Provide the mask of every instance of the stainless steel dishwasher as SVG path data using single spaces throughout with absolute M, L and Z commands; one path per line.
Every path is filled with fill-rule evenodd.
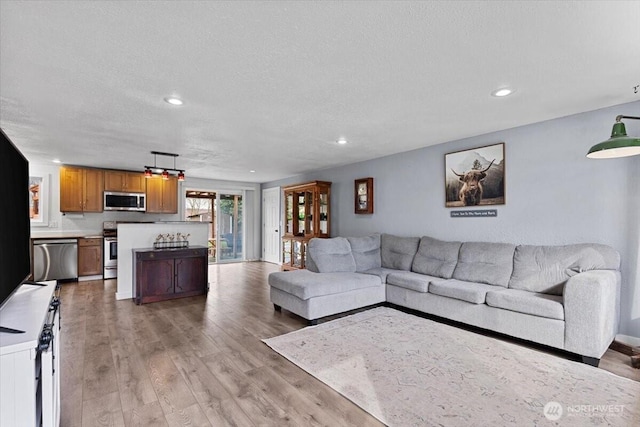
M 77 279 L 78 275 L 77 270 L 77 239 L 51 239 L 49 240 L 35 240 L 33 245 L 34 257 L 34 281 L 40 281 L 66 279 Z

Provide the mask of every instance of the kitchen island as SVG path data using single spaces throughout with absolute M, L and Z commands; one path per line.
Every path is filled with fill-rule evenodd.
M 161 249 L 150 248 L 136 249 L 132 250 L 134 262 L 134 278 L 136 286 L 136 295 L 135 300 L 136 304 L 147 303 L 206 294 L 208 290 L 208 265 L 207 246 L 195 246 L 193 247 Z
M 159 234 L 188 235 L 189 247 L 200 246 L 207 247 L 210 223 L 194 222 L 177 222 L 131 223 L 117 223 L 118 247 L 117 251 L 118 265 L 118 270 L 116 300 L 136 298 L 136 288 L 133 274 L 134 270 L 132 250 L 137 249 L 152 248 Z

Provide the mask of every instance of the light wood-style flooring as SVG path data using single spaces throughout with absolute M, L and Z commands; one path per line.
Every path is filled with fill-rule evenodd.
M 278 270 L 278 266 L 260 262 L 210 265 L 209 276 L 211 288 L 207 297 L 196 297 L 137 306 L 131 300 L 115 301 L 116 280 L 102 280 L 62 284 L 61 398 L 61 426 L 283 426 L 378 426 L 382 424 L 345 398 L 271 350 L 260 339 L 279 335 L 307 326 L 304 320 L 286 311 L 276 312 L 269 300 L 267 274 Z M 601 361 L 600 367 L 640 381 L 640 371 L 631 369 L 628 356 L 609 350 Z

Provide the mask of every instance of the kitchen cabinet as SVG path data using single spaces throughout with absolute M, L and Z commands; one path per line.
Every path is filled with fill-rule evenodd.
M 206 294 L 208 290 L 208 269 L 207 248 L 202 246 L 196 246 L 191 248 L 179 249 L 166 249 L 160 250 L 150 249 L 133 249 L 134 263 L 134 277 L 136 289 L 135 303 L 140 304 L 178 298 Z
M 308 241 L 312 238 L 330 238 L 330 204 L 331 182 L 321 181 L 313 181 L 307 183 L 290 186 L 283 188 L 285 204 L 285 232 L 283 238 L 283 259 L 282 270 L 304 269 Z
M 60 212 L 103 212 L 104 175 L 103 170 L 66 166 L 60 167 Z
M 146 204 L 146 213 L 178 213 L 178 182 L 176 177 L 170 177 L 166 180 L 159 176 L 155 176 L 146 179 L 146 193 L 147 197 Z
M 104 190 L 107 191 L 115 191 L 133 193 L 144 193 L 146 189 L 146 185 L 144 175 L 143 173 L 117 170 L 108 170 L 104 172 L 105 177 Z
M 78 276 L 102 275 L 103 273 L 102 238 L 80 238 L 78 241 Z

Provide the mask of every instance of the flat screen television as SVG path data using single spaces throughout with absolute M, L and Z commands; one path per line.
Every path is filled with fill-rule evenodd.
M 29 185 L 29 165 L 28 161 L 10 140 L 2 129 L 0 129 L 0 170 L 3 176 L 0 180 L 0 202 L 2 206 L 0 210 L 0 308 L 4 305 L 17 288 L 29 277 L 31 269 L 30 243 Z

